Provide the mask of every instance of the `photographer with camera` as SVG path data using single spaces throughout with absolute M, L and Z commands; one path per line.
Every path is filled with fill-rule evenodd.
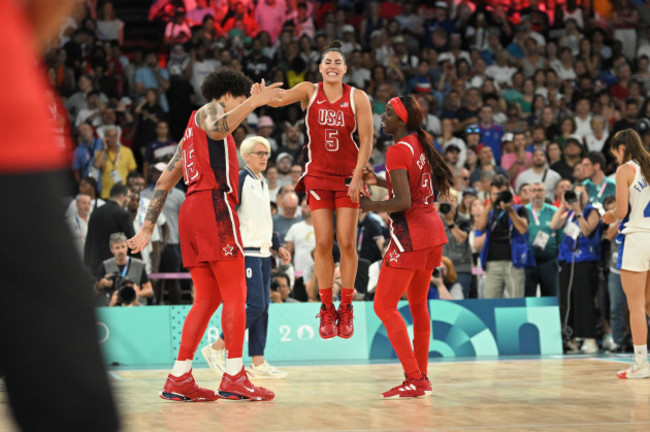
M 120 232 L 111 234 L 109 240 L 109 248 L 114 257 L 103 261 L 98 270 L 97 275 L 98 279 L 95 286 L 96 296 L 103 298 L 103 306 L 129 306 L 146 305 L 146 299 L 153 297 L 153 289 L 145 269 L 144 261 L 128 256 L 127 238 L 125 234 Z
M 469 234 L 471 230 L 471 222 L 467 219 L 458 215 L 458 193 L 450 188 L 450 193 L 438 206 L 438 211 L 444 223 L 448 243 L 443 246 L 443 256 L 449 258 L 453 263 L 457 277 L 456 280 L 461 285 L 464 298 L 469 298 L 469 294 L 472 277 L 472 268 L 471 270 L 472 259 L 469 241 Z
M 578 351 L 578 339 L 585 339 L 580 349 L 584 353 L 598 353 L 598 346 L 596 342 L 596 312 L 594 299 L 598 286 L 598 263 L 601 258 L 601 229 L 599 212 L 589 203 L 589 196 L 585 185 L 577 184 L 570 190 L 565 192 L 562 204 L 553 216 L 550 229 L 564 229 L 564 240 L 559 244 L 560 280 L 560 292 L 559 301 L 563 332 L 566 341 L 565 345 L 568 351 Z
M 486 298 L 503 298 L 504 288 L 510 298 L 524 297 L 525 269 L 535 265 L 533 256 L 528 245 L 528 211 L 522 206 L 513 204 L 513 195 L 509 187 L 508 178 L 497 174 L 491 182 L 490 199 L 476 226 L 479 231 L 486 230 L 485 243 L 480 255 L 480 262 L 486 273 L 486 280 L 484 294 Z
M 550 228 L 551 221 L 557 209 L 553 205 L 546 203 L 544 198 L 546 193 L 543 182 L 535 182 L 530 186 L 531 202 L 525 206 L 529 214 L 528 240 L 537 265 L 535 267 L 526 269 L 525 292 L 525 297 L 535 297 L 539 283 L 541 296 L 556 296 L 559 284 L 558 275 L 558 242 L 561 237 L 559 232 Z
M 290 280 L 289 276 L 285 273 L 276 273 L 272 278 L 270 284 L 270 298 L 273 303 L 299 303 L 300 301 L 290 297 L 291 291 L 291 287 Z
M 458 277 L 452 261 L 448 258 L 444 256 L 441 259 L 441 265 L 433 269 L 432 275 L 430 281 L 429 299 L 433 299 L 437 298 L 441 300 L 461 300 L 466 298 L 463 293 L 463 288 L 458 281 Z

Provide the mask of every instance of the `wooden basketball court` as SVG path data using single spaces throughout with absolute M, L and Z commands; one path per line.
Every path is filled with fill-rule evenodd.
M 231 431 L 236 432 L 285 431 L 480 431 L 650 431 L 650 380 L 623 381 L 616 378 L 615 372 L 627 366 L 620 358 L 558 358 L 484 361 L 431 362 L 429 372 L 434 388 L 434 397 L 404 400 L 380 400 L 380 393 L 401 382 L 400 367 L 398 363 L 377 365 L 283 367 L 291 375 L 285 380 L 256 380 L 276 392 L 276 400 L 269 402 L 241 402 L 221 401 L 202 403 L 178 403 L 165 401 L 157 397 L 168 370 L 116 371 L 111 373 L 125 431 Z M 16 430 L 9 417 L 5 392 L 0 389 L 0 432 Z M 197 369 L 194 374 L 199 384 L 216 388 L 218 384 L 216 377 L 209 369 Z

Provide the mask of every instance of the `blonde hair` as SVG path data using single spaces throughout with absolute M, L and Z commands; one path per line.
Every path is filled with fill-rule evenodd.
M 260 144 L 264 145 L 267 151 L 271 153 L 271 147 L 269 142 L 266 138 L 259 136 L 254 136 L 246 138 L 241 144 L 240 147 L 240 154 L 242 157 L 247 154 L 252 153 L 256 145 Z

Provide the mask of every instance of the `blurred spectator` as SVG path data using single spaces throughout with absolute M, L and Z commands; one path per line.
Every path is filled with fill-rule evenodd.
M 460 300 L 464 299 L 463 288 L 460 283 L 457 282 L 458 278 L 453 262 L 447 257 L 443 255 L 440 267 L 434 269 L 430 281 L 430 287 L 429 298 L 438 298 L 442 300 Z
M 314 228 L 309 207 L 306 198 L 301 203 L 302 220 L 291 224 L 284 237 L 285 244 L 284 246 L 292 255 L 295 278 L 293 290 L 295 298 L 306 300 L 307 296 L 305 289 L 305 283 L 311 279 L 311 272 L 314 267 L 314 261 L 312 253 L 316 246 L 315 241 Z M 277 231 L 275 226 L 276 220 L 274 217 L 274 230 Z M 286 211 L 286 204 L 283 210 Z M 291 198 L 291 194 L 286 195 Z
M 180 7 L 175 10 L 173 18 L 166 24 L 164 35 L 164 41 L 165 45 L 184 44 L 188 42 L 191 38 L 191 34 L 190 23 L 186 16 L 186 8 Z
M 440 121 L 441 126 L 441 136 L 438 137 L 437 142 L 443 150 L 451 145 L 455 145 L 459 150 L 459 155 L 457 167 L 461 167 L 465 164 L 467 157 L 467 147 L 465 142 L 461 139 L 453 135 L 453 120 L 450 118 L 445 118 Z
M 277 273 L 271 280 L 270 295 L 272 303 L 298 303 L 299 301 L 289 296 L 292 291 L 290 283 L 290 278 L 284 273 Z
M 287 233 L 291 226 L 301 221 L 302 219 L 297 212 L 299 202 L 298 197 L 294 192 L 283 194 L 281 201 L 277 203 L 281 209 L 280 213 L 273 217 L 273 231 L 278 233 L 281 241 L 284 241 Z
M 614 30 L 613 36 L 615 40 L 620 41 L 623 49 L 623 53 L 628 60 L 632 60 L 636 54 L 637 42 L 637 32 L 636 28 L 638 23 L 638 14 L 633 0 L 613 0 L 614 7 L 612 11 L 612 23 Z
M 75 126 L 79 126 L 82 122 L 87 122 L 95 126 L 101 126 L 101 111 L 100 92 L 91 89 L 86 95 L 86 108 L 82 108 L 78 111 L 75 122 Z
M 237 1 L 233 6 L 232 10 L 228 13 L 232 12 L 232 16 L 226 19 L 222 27 L 222 31 L 225 33 L 230 33 L 231 37 L 239 32 L 240 32 L 247 37 L 255 38 L 260 31 L 260 28 L 254 17 L 249 13 L 246 5 L 241 1 Z M 236 29 L 236 32 L 232 33 L 230 32 Z
M 561 207 L 556 211 L 551 223 L 551 229 L 564 229 L 564 237 L 559 247 L 560 275 L 560 294 L 559 299 L 563 333 L 572 339 L 566 341 L 567 351 L 577 351 L 579 348 L 582 352 L 592 354 L 599 351 L 595 340 L 596 334 L 596 314 L 594 298 L 598 285 L 598 276 L 597 265 L 601 254 L 599 213 L 589 202 L 589 195 L 584 185 L 576 185 L 573 189 L 574 197 L 568 198 L 566 193 Z M 582 345 L 578 347 L 578 338 L 584 338 Z
M 159 102 L 158 94 L 156 89 L 146 89 L 145 96 L 142 100 L 136 107 L 134 112 L 137 116 L 138 127 L 137 132 L 136 146 L 135 147 L 137 151 L 144 151 L 150 143 L 157 138 L 157 134 L 156 129 L 159 122 L 166 119 L 165 113 Z
M 536 267 L 526 268 L 525 291 L 525 297 L 536 297 L 538 284 L 541 296 L 557 296 L 559 283 L 558 274 L 559 269 L 557 260 L 558 252 L 558 244 L 561 238 L 561 232 L 550 228 L 551 221 L 557 209 L 553 206 L 545 202 L 546 191 L 543 182 L 535 182 L 530 185 L 531 201 L 525 207 L 529 214 L 528 241 L 535 259 Z
M 91 197 L 85 194 L 79 193 L 73 202 L 75 206 L 76 210 L 72 217 L 65 217 L 72 235 L 73 242 L 81 259 L 83 259 L 85 242 L 88 230 L 88 224 L 91 207 Z
M 612 137 L 618 131 L 630 128 L 634 128 L 638 118 L 639 110 L 638 102 L 633 99 L 626 99 L 622 113 L 623 117 L 619 120 L 615 122 L 611 131 L 610 134 Z
M 105 300 L 104 306 L 132 306 L 145 305 L 147 298 L 153 297 L 153 290 L 144 265 L 144 261 L 128 256 L 127 236 L 122 231 L 110 234 L 110 251 L 113 257 L 103 261 L 96 270 L 97 282 L 95 286 L 96 294 Z M 122 284 L 116 286 L 117 282 Z
M 478 158 L 480 163 L 478 167 L 473 171 L 470 176 L 470 181 L 472 185 L 477 182 L 480 181 L 481 173 L 485 171 L 493 171 L 498 174 L 508 177 L 508 172 L 503 168 L 499 166 L 494 164 L 494 159 L 491 147 L 483 145 L 480 150 L 479 149 Z M 472 130 L 472 134 L 478 134 L 478 129 L 476 129 L 477 133 Z
M 471 230 L 471 224 L 470 220 L 459 215 L 458 210 L 458 195 L 455 191 L 451 190 L 449 196 L 443 199 L 438 206 L 438 211 L 444 223 L 448 243 L 443 246 L 443 256 L 448 258 L 453 264 L 457 278 L 457 282 L 461 285 L 464 298 L 469 298 L 470 291 L 470 287 L 472 280 L 472 259 L 469 241 L 469 234 Z
M 562 159 L 551 166 L 551 169 L 559 174 L 563 179 L 567 179 L 572 182 L 574 179 L 573 175 L 574 169 L 581 161 L 583 150 L 583 148 L 579 140 L 575 138 L 568 138 L 565 143 L 564 152 Z
M 502 176 L 495 176 L 491 183 L 490 198 L 484 211 L 477 223 L 477 230 L 486 230 L 486 237 L 484 246 L 481 252 L 481 263 L 486 273 L 485 298 L 502 298 L 505 290 L 509 298 L 524 297 L 525 269 L 534 265 L 534 260 L 528 245 L 528 211 L 523 207 L 512 203 L 513 196 L 509 189 L 507 178 Z
M 96 153 L 95 157 L 97 164 L 101 169 L 102 198 L 109 198 L 109 192 L 114 184 L 124 184 L 126 178 L 130 172 L 137 169 L 134 157 L 130 148 L 123 146 L 118 143 L 118 132 L 117 128 L 108 128 L 105 130 L 104 143 L 104 148 Z
M 519 174 L 532 166 L 532 153 L 526 151 L 525 135 L 522 133 L 507 133 L 503 135 L 502 144 L 503 153 L 501 159 L 501 167 L 508 170 L 508 174 L 512 184 L 515 185 Z
M 154 89 L 160 97 L 160 104 L 165 112 L 169 112 L 169 107 L 165 93 L 170 86 L 169 75 L 168 71 L 164 68 L 160 67 L 157 54 L 153 51 L 148 51 L 145 56 L 145 64 L 136 71 L 134 81 L 136 94 L 140 96 L 139 103 L 145 95 L 147 89 Z
M 562 159 L 563 153 L 561 146 L 556 142 L 550 142 L 546 147 L 546 152 L 549 166 L 551 167 Z
M 291 184 L 291 176 L 290 172 L 293 160 L 294 160 L 293 156 L 289 153 L 282 151 L 283 149 L 282 147 L 276 159 L 276 166 L 278 173 L 278 183 L 280 187 Z
M 545 185 L 546 193 L 546 198 L 550 200 L 553 199 L 555 187 L 557 183 L 561 178 L 560 174 L 548 167 L 545 150 L 537 149 L 533 151 L 532 162 L 532 166 L 524 171 L 517 177 L 515 189 L 518 190 L 523 183 L 532 184 L 539 181 Z
M 135 235 L 132 222 L 127 212 L 123 208 L 127 201 L 127 187 L 122 184 L 116 184 L 110 190 L 110 197 L 104 205 L 92 211 L 88 224 L 88 232 L 84 252 L 84 262 L 89 269 L 98 269 L 101 262 L 111 257 L 111 252 L 109 248 L 109 239 L 112 233 L 119 232 L 123 232 L 129 238 Z
M 67 110 L 71 121 L 77 125 L 79 124 L 76 120 L 77 114 L 83 110 L 88 108 L 88 103 L 87 101 L 89 92 L 93 91 L 93 83 L 90 76 L 86 74 L 83 74 L 77 79 L 78 91 L 74 93 L 68 98 L 66 99 L 65 104 Z M 100 93 L 99 96 L 99 103 L 98 107 L 108 102 L 108 98 L 104 95 Z
M 121 47 L 124 43 L 124 23 L 122 20 L 118 19 L 115 13 L 113 3 L 109 1 L 104 3 L 102 10 L 101 17 L 97 22 L 97 35 L 100 40 L 117 40 Z
M 278 193 L 280 189 L 278 182 L 278 172 L 275 166 L 272 165 L 267 168 L 265 175 L 268 185 L 270 200 L 272 203 L 276 203 Z
M 77 184 L 84 177 L 92 177 L 96 180 L 100 178 L 99 164 L 95 162 L 95 153 L 103 149 L 102 141 L 98 138 L 94 137 L 92 128 L 89 124 L 84 122 L 79 125 L 77 129 L 78 139 L 78 144 L 73 154 L 72 168 Z
M 262 116 L 258 119 L 257 130 L 258 135 L 264 137 L 269 143 L 271 147 L 271 152 L 278 152 L 278 145 L 273 135 L 274 135 L 275 125 L 271 117 L 267 116 Z
M 491 147 L 495 159 L 499 164 L 501 161 L 501 152 L 502 138 L 504 134 L 503 128 L 499 125 L 494 123 L 493 118 L 493 111 L 492 106 L 486 104 L 481 107 L 479 111 L 479 121 L 478 126 L 481 136 L 481 144 L 487 145 Z
M 603 149 L 609 137 L 609 134 L 607 130 L 607 125 L 603 117 L 599 115 L 596 115 L 592 117 L 590 124 L 591 128 L 584 138 L 587 151 L 592 151 L 601 152 Z
M 605 158 L 601 152 L 594 151 L 590 151 L 582 161 L 582 167 L 584 174 L 587 178 L 583 181 L 589 196 L 589 202 L 598 209 L 602 211 L 602 206 L 606 197 L 616 195 L 616 184 L 613 180 L 605 176 L 603 169 L 605 166 Z
M 142 172 L 144 176 L 148 176 L 150 167 L 160 162 L 167 163 L 173 156 L 177 147 L 177 143 L 170 138 L 168 124 L 164 121 L 160 121 L 156 126 L 156 140 L 151 142 L 147 145 L 145 155 Z
M 196 0 L 196 7 L 188 11 L 186 15 L 188 23 L 192 26 L 198 26 L 202 25 L 206 16 L 214 17 L 214 10 L 208 6 L 209 0 Z
M 272 66 L 272 62 L 270 58 L 265 55 L 262 51 L 262 44 L 260 38 L 254 38 L 251 44 L 251 51 L 243 60 L 243 72 L 255 82 L 259 82 L 268 77 Z
M 259 0 L 255 10 L 255 20 L 259 25 L 261 30 L 267 32 L 270 37 L 271 42 L 275 42 L 281 31 L 283 25 L 286 20 L 286 9 L 285 0 Z

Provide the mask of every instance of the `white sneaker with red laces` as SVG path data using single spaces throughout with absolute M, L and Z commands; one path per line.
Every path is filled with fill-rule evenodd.
M 643 365 L 639 366 L 635 364 L 628 368 L 617 372 L 617 377 L 621 379 L 637 379 L 646 378 L 650 377 L 650 365 L 647 361 Z

